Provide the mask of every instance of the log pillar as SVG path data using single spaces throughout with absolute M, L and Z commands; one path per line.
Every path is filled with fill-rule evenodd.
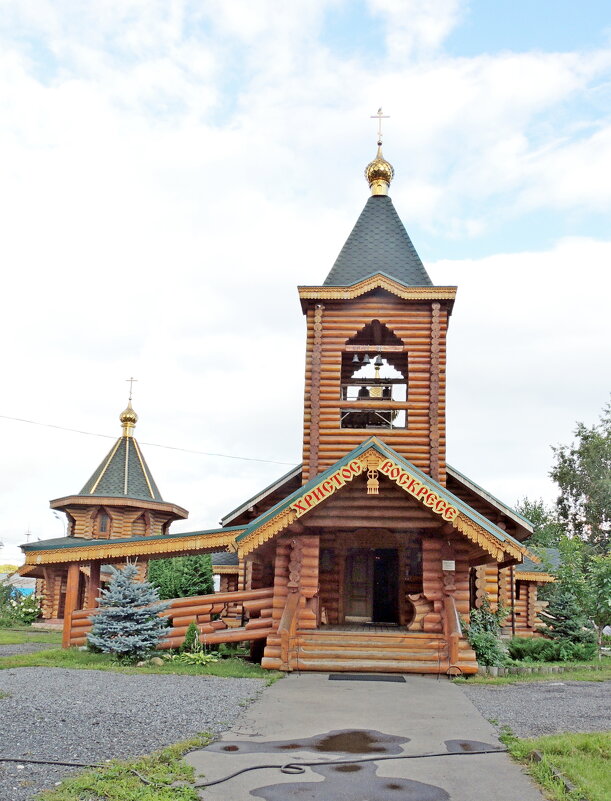
M 87 588 L 87 592 L 85 604 L 85 608 L 94 608 L 98 606 L 97 599 L 99 597 L 100 589 L 100 580 L 101 562 L 90 562 L 90 570 Z
M 70 643 L 72 620 L 72 613 L 76 610 L 78 603 L 80 576 L 80 568 L 78 563 L 71 563 L 68 567 L 64 614 L 64 621 L 62 641 L 62 648 L 68 648 Z

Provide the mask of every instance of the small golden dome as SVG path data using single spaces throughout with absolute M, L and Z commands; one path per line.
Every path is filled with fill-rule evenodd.
M 130 400 L 127 406 L 120 415 L 120 418 L 119 418 L 123 428 L 124 434 L 130 434 L 130 429 L 134 427 L 138 421 L 138 417 L 136 413 L 133 409 Z
M 370 186 L 372 195 L 387 195 L 390 184 L 394 176 L 394 169 L 390 163 L 383 158 L 381 143 L 379 141 L 377 154 L 375 159 L 369 163 L 365 169 L 365 176 Z

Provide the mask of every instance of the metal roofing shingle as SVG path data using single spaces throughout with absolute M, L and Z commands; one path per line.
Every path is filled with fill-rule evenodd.
M 135 439 L 131 437 L 121 436 L 81 490 L 79 495 L 90 496 L 125 497 L 146 500 L 163 501 L 160 493 Z
M 212 565 L 217 567 L 224 566 L 238 566 L 239 562 L 237 553 L 231 552 L 216 552 L 211 554 Z
M 523 562 L 514 568 L 517 573 L 524 572 L 539 572 L 546 573 L 550 572 L 554 573 L 560 565 L 561 561 L 560 551 L 556 548 L 552 548 L 533 546 L 532 551 L 541 559 L 540 563 L 533 562 L 530 558 L 525 557 Z
M 430 279 L 395 209 L 390 197 L 382 195 L 369 197 L 366 204 L 324 283 L 327 286 L 349 286 L 371 275 L 381 272 L 408 286 L 433 286 Z

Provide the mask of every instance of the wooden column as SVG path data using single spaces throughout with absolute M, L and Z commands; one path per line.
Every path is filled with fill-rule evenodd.
M 311 386 L 310 390 L 311 400 L 310 444 L 308 476 L 304 476 L 304 482 L 318 474 L 319 470 L 318 464 L 320 432 L 320 403 L 321 381 L 321 363 L 323 316 L 324 304 L 316 304 L 314 315 L 313 333 L 314 337 L 311 364 Z
M 430 432 L 430 450 L 429 473 L 433 479 L 438 480 L 440 476 L 439 451 L 439 410 L 440 402 L 439 381 L 440 361 L 439 357 L 440 319 L 440 302 L 433 302 L 431 312 L 431 347 L 430 380 L 429 422 Z
M 76 610 L 78 601 L 80 574 L 79 563 L 73 563 L 68 566 L 67 582 L 64 613 L 64 621 L 62 643 L 62 648 L 68 648 L 70 644 L 71 629 L 72 623 L 72 613 Z
M 99 597 L 100 589 L 100 580 L 101 562 L 90 562 L 90 570 L 89 579 L 87 587 L 87 594 L 85 604 L 85 608 L 94 608 L 98 606 L 97 599 Z

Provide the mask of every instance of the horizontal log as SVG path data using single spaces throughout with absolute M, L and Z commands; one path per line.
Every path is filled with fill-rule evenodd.
M 247 630 L 263 628 L 272 628 L 272 618 L 256 618 L 249 620 L 245 627 Z

